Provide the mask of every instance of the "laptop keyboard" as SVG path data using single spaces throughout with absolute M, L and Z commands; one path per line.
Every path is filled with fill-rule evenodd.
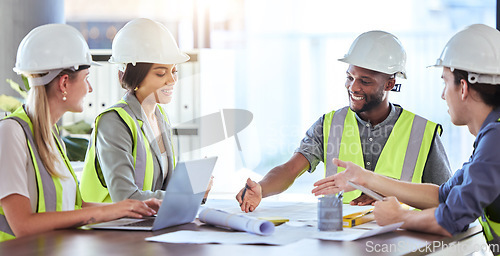
M 154 218 L 149 218 L 151 219 L 146 219 L 142 221 L 135 222 L 124 225 L 124 226 L 128 226 L 143 227 L 149 227 L 153 226 L 154 220 Z

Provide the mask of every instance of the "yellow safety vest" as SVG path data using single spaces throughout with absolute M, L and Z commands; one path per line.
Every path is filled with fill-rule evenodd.
M 416 183 L 420 183 L 425 165 L 434 137 L 436 133 L 440 135 L 442 131 L 441 126 L 425 119 L 408 111 L 403 110 L 396 122 L 380 155 L 376 166 L 374 172 L 399 180 L 410 181 Z M 350 161 L 360 166 L 365 167 L 357 120 L 353 111 L 349 107 L 345 107 L 337 111 L 333 111 L 325 115 L 323 125 L 325 176 L 330 176 L 345 169 L 332 164 L 332 158 L 338 158 L 345 161 Z M 348 203 L 362 194 L 359 190 L 344 193 L 344 203 Z
M 500 223 L 495 222 L 489 219 L 487 215 L 483 211 L 483 215 L 478 219 L 483 228 L 483 233 L 488 243 L 489 244 L 493 244 L 497 246 L 500 246 L 500 240 L 499 236 L 500 232 Z M 500 254 L 497 250 L 494 254 L 494 255 L 498 255 Z M 492 249 L 496 247 L 491 247 Z
M 132 153 L 134 161 L 135 183 L 142 191 L 152 190 L 153 183 L 154 169 L 153 158 L 149 143 L 142 129 L 143 122 L 134 118 L 130 108 L 124 100 L 120 100 L 117 104 L 101 113 L 96 119 L 89 147 L 87 151 L 84 166 L 80 187 L 83 199 L 89 202 L 112 202 L 109 192 L 98 161 L 97 160 L 95 148 L 98 123 L 103 114 L 112 111 L 116 111 L 120 117 L 127 125 L 130 130 L 133 137 L 133 146 Z M 158 106 L 165 119 L 168 123 L 168 119 L 163 109 Z M 175 156 L 174 158 L 174 167 L 175 165 Z
M 25 135 L 32 162 L 34 167 L 36 182 L 38 190 L 37 207 L 36 212 L 62 211 L 62 200 L 63 192 L 59 177 L 51 176 L 49 172 L 46 170 L 36 149 L 33 137 L 33 126 L 23 107 L 19 107 L 15 112 L 5 118 L 16 120 L 23 128 Z M 12 239 L 16 238 L 15 237 L 5 217 L 4 210 L 0 206 L 0 242 Z M 73 177 L 77 185 L 78 183 L 78 181 L 67 156 L 64 151 L 57 127 L 53 133 L 59 152 L 66 165 Z M 82 205 L 82 200 L 78 186 L 77 186 L 76 191 L 75 209 L 80 209 Z

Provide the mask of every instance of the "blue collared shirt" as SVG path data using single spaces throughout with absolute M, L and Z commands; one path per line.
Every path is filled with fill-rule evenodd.
M 458 170 L 449 181 L 439 187 L 439 200 L 440 204 L 434 213 L 438 224 L 452 234 L 455 234 L 466 230 L 470 223 L 474 222 L 483 213 L 483 209 L 487 207 L 492 208 L 500 208 L 499 201 L 495 201 L 500 195 L 500 122 L 496 122 L 500 117 L 500 108 L 497 108 L 488 115 L 477 135 L 474 145 L 474 150 L 468 162 L 464 163 L 461 169 Z

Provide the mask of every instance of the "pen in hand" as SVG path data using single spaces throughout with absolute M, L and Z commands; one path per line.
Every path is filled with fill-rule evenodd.
M 244 197 L 246 193 L 247 189 L 251 188 L 247 185 L 249 184 L 245 184 L 245 187 L 242 193 L 241 200 L 243 204 Z

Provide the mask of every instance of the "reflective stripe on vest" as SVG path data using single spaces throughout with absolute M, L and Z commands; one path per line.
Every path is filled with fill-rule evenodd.
M 96 140 L 98 123 L 102 115 L 110 111 L 116 111 L 120 117 L 126 124 L 130 130 L 133 138 L 133 146 L 132 153 L 134 160 L 134 182 L 136 186 L 144 191 L 152 190 L 154 171 L 153 159 L 149 144 L 142 130 L 142 121 L 132 118 L 133 114 L 126 101 L 120 100 L 117 104 L 106 110 L 96 118 L 94 131 L 92 135 L 89 149 L 86 156 L 83 174 L 82 173 L 81 189 L 83 196 L 83 200 L 91 202 L 111 202 L 111 198 L 101 170 L 96 157 Z
M 379 159 L 375 168 L 375 172 L 393 178 L 416 183 L 421 182 L 422 173 L 427 159 L 435 132 L 441 129 L 438 125 L 408 111 L 403 110 L 396 123 L 385 145 L 380 154 Z M 339 168 L 331 163 L 333 158 L 338 158 L 346 161 L 350 161 L 364 167 L 363 153 L 362 148 L 357 121 L 354 113 L 348 106 L 337 111 L 333 111 L 325 115 L 323 127 L 324 141 L 328 142 L 324 147 L 325 176 L 329 176 L 344 170 L 344 168 Z M 349 202 L 359 196 L 362 193 L 358 190 L 344 193 L 344 202 Z
M 499 248 L 496 246 L 500 246 L 500 238 L 497 233 L 500 233 L 500 223 L 495 222 L 489 219 L 483 211 L 483 215 L 478 218 L 479 221 L 483 228 L 483 233 L 488 243 L 489 244 L 496 245 L 494 246 L 490 246 L 490 250 L 492 248 Z M 500 252 L 494 252 L 496 256 Z
M 5 240 L 10 240 L 15 238 L 14 234 L 9 225 L 7 221 L 2 207 L 0 207 L 0 242 L 7 241 Z
M 134 157 L 134 179 L 136 186 L 145 190 L 151 190 L 152 186 L 152 178 L 154 174 L 150 173 L 150 179 L 146 179 L 146 175 L 147 171 L 146 169 L 148 158 L 151 157 L 151 153 L 149 149 L 149 145 L 148 141 L 144 139 L 144 134 L 140 137 L 138 131 L 143 132 L 141 128 L 143 124 L 138 120 L 131 117 L 133 114 L 127 103 L 119 103 L 114 106 L 119 109 L 123 109 L 127 114 L 125 115 L 122 111 L 117 111 L 120 116 L 127 124 L 133 135 L 134 145 L 133 153 Z M 144 180 L 150 180 L 146 186 L 144 186 Z M 131 123 L 133 121 L 134 125 Z M 151 172 L 153 171 L 151 167 Z
M 12 119 L 18 122 L 22 127 L 26 137 L 27 144 L 31 157 L 35 172 L 35 177 L 38 191 L 37 206 L 36 212 L 62 211 L 62 187 L 59 178 L 51 176 L 43 164 L 37 150 L 33 137 L 31 121 L 30 121 L 23 108 L 22 107 L 6 118 Z M 4 215 L 3 209 L 0 206 L 0 242 L 4 239 L 10 239 L 15 238 L 13 233 Z M 53 133 L 60 153 L 74 179 L 76 184 L 78 184 L 77 178 L 63 149 L 61 143 L 59 136 Z M 81 196 L 77 187 L 76 192 L 75 209 L 81 208 L 82 203 Z M 6 235 L 1 234 L 3 231 Z

